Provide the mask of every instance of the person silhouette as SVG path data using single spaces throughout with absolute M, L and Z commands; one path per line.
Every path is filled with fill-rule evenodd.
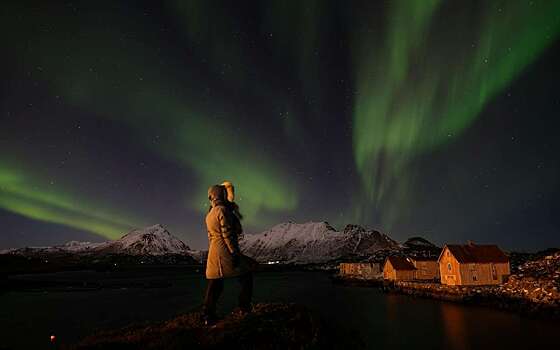
M 209 326 L 217 321 L 216 304 L 223 291 L 225 278 L 237 277 L 241 285 L 241 289 L 238 300 L 238 313 L 243 315 L 251 311 L 251 304 L 253 285 L 253 278 L 250 265 L 250 259 L 241 254 L 238 239 L 242 232 L 242 228 L 239 216 L 235 211 L 239 212 L 239 207 L 233 202 L 234 196 L 229 197 L 233 200 L 228 202 L 228 191 L 225 185 L 214 185 L 208 189 L 208 198 L 210 202 L 210 207 L 205 219 L 208 234 L 209 246 L 205 273 L 207 282 L 203 305 L 203 321 Z M 231 188 L 233 195 L 233 186 L 230 182 Z

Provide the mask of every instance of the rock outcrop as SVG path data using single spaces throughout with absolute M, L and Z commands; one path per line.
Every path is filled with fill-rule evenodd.
M 83 350 L 90 349 L 245 349 L 328 349 L 343 348 L 348 345 L 355 349 L 364 347 L 357 340 L 338 335 L 336 330 L 327 330 L 322 322 L 317 318 L 305 307 L 293 304 L 266 304 L 262 303 L 255 305 L 253 312 L 245 316 L 229 315 L 212 327 L 204 326 L 199 313 L 190 313 L 162 323 L 145 326 L 134 326 L 114 331 L 104 332 L 90 336 L 71 348 Z
M 528 261 L 516 267 L 506 283 L 499 287 L 500 294 L 514 298 L 525 299 L 537 304 L 560 307 L 560 251 L 537 259 Z

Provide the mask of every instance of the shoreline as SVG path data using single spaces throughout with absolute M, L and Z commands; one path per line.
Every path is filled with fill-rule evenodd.
M 487 307 L 516 313 L 527 317 L 550 320 L 560 321 L 560 298 L 537 297 L 531 295 L 528 290 L 522 287 L 515 289 L 510 285 L 506 284 L 497 286 L 448 286 L 433 282 L 405 281 L 368 280 L 357 278 L 347 278 L 334 275 L 332 279 L 333 283 L 351 287 L 377 288 L 385 293 L 406 295 L 429 299 L 439 300 L 461 304 Z M 543 292 L 542 287 L 535 286 L 534 290 L 541 291 L 548 296 L 552 293 Z

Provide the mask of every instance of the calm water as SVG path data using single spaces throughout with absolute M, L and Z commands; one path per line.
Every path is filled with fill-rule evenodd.
M 374 289 L 332 285 L 327 274 L 320 272 L 262 272 L 255 276 L 255 301 L 292 302 L 305 304 L 335 326 L 359 334 L 370 349 L 511 349 L 560 348 L 560 324 L 524 318 L 515 314 L 484 308 L 469 307 L 431 300 L 384 294 Z M 199 307 L 204 285 L 202 275 L 174 270 L 135 273 L 121 273 L 77 272 L 27 276 L 21 278 L 64 282 L 73 281 L 99 281 L 113 285 L 123 281 L 133 281 L 137 287 L 94 290 L 69 291 L 65 288 L 52 288 L 30 292 L 13 292 L 0 294 L 0 348 L 31 349 L 51 348 L 47 338 L 54 333 L 61 341 L 72 342 L 97 330 L 123 326 L 132 323 L 163 320 Z M 220 306 L 223 313 L 228 312 L 234 307 L 238 290 L 237 283 L 233 280 L 228 283 Z M 137 286 L 150 283 L 157 285 L 169 283 L 167 287 L 149 288 Z

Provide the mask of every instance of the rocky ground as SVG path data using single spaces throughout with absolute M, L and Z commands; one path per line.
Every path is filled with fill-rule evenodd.
M 325 349 L 344 348 L 349 345 L 353 348 L 364 348 L 354 339 L 346 338 L 328 327 L 303 306 L 292 304 L 269 304 L 262 303 L 255 305 L 253 312 L 245 316 L 228 315 L 214 326 L 208 327 L 202 324 L 199 313 L 186 314 L 162 323 L 145 326 L 132 326 L 118 330 L 101 333 L 90 336 L 68 349 L 191 349 Z
M 548 249 L 532 253 L 522 252 L 511 252 L 507 254 L 510 260 L 510 262 L 512 273 L 515 273 L 520 269 L 518 268 L 528 262 L 541 260 L 547 256 L 550 256 L 560 252 L 560 248 L 550 248 Z
M 496 293 L 500 295 L 522 300 L 526 300 L 537 305 L 548 307 L 556 308 L 558 313 L 560 306 L 560 252 L 556 252 L 534 260 L 530 260 L 516 267 L 509 278 L 507 283 L 498 287 L 494 287 Z

